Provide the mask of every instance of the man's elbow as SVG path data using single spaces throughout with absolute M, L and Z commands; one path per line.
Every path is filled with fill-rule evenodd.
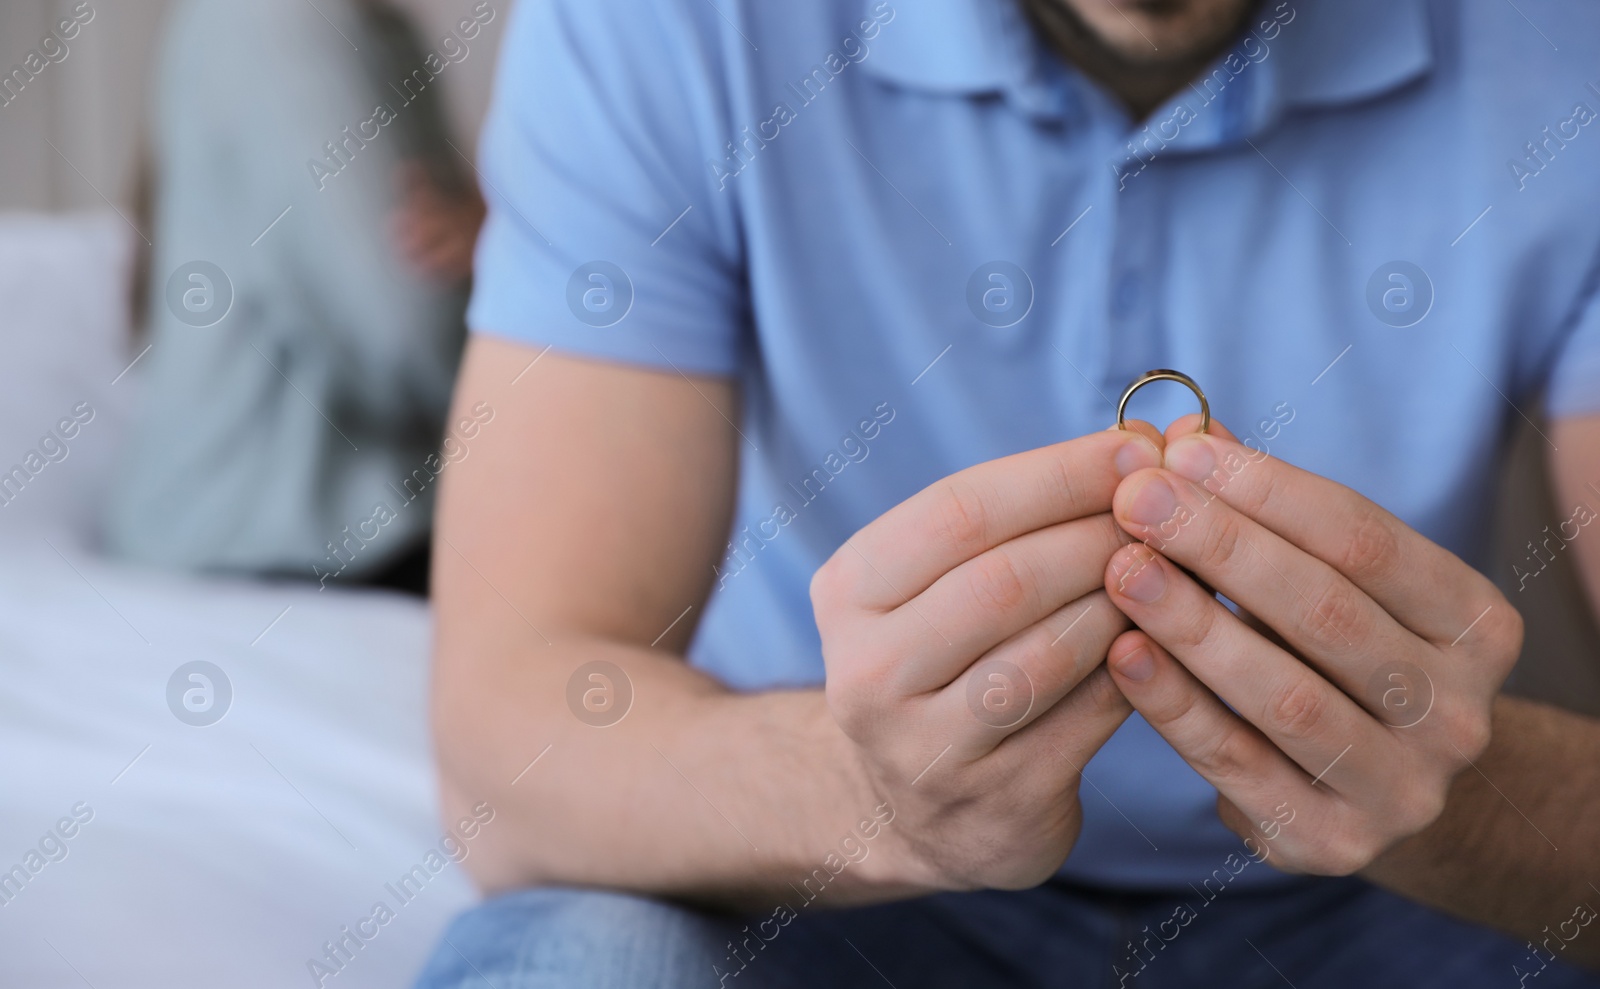
M 440 820 L 447 832 L 465 836 L 465 828 L 473 829 L 469 854 L 459 862 L 480 892 L 489 895 L 552 881 L 540 864 L 537 853 L 543 842 L 527 840 L 530 830 L 536 827 L 526 808 L 540 804 L 535 765 L 546 753 L 509 754 L 501 736 L 527 734 L 506 718 L 514 709 L 505 703 L 506 690 L 490 687 L 493 679 L 471 673 L 441 649 L 436 655 L 431 722 L 438 777 Z M 510 763 L 520 759 L 523 769 L 510 769 Z

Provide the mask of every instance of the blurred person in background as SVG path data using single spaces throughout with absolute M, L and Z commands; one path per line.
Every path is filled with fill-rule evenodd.
M 431 517 L 443 420 L 463 337 L 463 313 L 473 245 L 484 209 L 464 160 L 450 143 L 439 92 L 445 60 L 423 48 L 402 12 L 380 0 L 320 0 L 316 5 L 272 0 L 184 0 L 172 11 L 159 63 L 154 116 L 154 226 L 142 402 L 125 468 L 111 500 L 108 548 L 127 559 L 176 568 L 390 586 L 425 594 Z

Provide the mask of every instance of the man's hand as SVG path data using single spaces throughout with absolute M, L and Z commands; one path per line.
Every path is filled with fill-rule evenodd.
M 852 741 L 871 786 L 896 810 L 895 835 L 910 879 L 931 888 L 1025 888 L 1047 879 L 1066 858 L 1080 830 L 1079 771 L 1131 711 L 1102 666 L 1109 646 L 1129 625 L 1101 588 L 1106 565 L 1125 540 L 1109 512 L 1120 477 L 1159 464 L 1161 435 L 1145 423 L 1134 432 L 1112 430 L 976 466 L 938 482 L 887 512 L 848 540 L 819 571 L 811 586 L 827 671 L 826 694 L 830 711 Z
M 1219 791 L 1218 814 L 1240 836 L 1253 836 L 1280 869 L 1343 875 L 1360 870 L 1395 842 L 1426 827 L 1442 812 L 1450 782 L 1488 744 L 1491 703 L 1520 652 L 1521 617 L 1486 578 L 1367 499 L 1340 485 L 1241 445 L 1226 435 L 1196 435 L 1192 416 L 1170 427 L 1162 468 L 1133 473 L 1116 489 L 1114 517 L 1140 543 L 1117 551 L 1104 574 L 1110 600 L 1139 627 L 1119 637 L 1107 656 L 1115 681 L 1137 710 Z M 1260 621 L 1257 625 L 1232 613 L 1179 567 L 1187 569 Z

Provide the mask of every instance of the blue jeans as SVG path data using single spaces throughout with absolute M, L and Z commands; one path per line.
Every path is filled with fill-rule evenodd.
M 946 894 L 881 906 L 827 912 L 812 905 L 780 917 L 770 913 L 734 918 L 631 895 L 568 889 L 525 890 L 487 901 L 457 918 L 419 980 L 418 989 L 785 989 L 806 986 L 918 989 L 1005 987 L 1188 989 L 1594 989 L 1599 980 L 1508 937 L 1458 921 L 1353 878 L 1296 881 L 1282 889 L 1225 892 L 1215 897 L 1116 893 L 1053 882 L 1028 891 Z M 1600 924 L 1577 935 L 1600 937 Z

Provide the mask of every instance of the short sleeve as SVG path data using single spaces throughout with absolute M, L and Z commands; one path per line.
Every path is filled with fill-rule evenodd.
M 1586 298 L 1579 308 L 1576 320 L 1560 344 L 1549 377 L 1545 399 L 1546 411 L 1551 418 L 1559 418 L 1600 414 L 1600 279 L 1598 270 L 1589 278 Z
M 543 0 L 516 5 L 501 54 L 494 99 L 480 148 L 481 171 L 490 208 L 475 258 L 475 285 L 467 322 L 473 330 L 586 356 L 726 376 L 737 371 L 749 308 L 733 194 L 715 189 L 705 159 L 727 139 L 710 136 L 726 116 L 717 79 L 723 49 L 711 6 L 674 0 Z

